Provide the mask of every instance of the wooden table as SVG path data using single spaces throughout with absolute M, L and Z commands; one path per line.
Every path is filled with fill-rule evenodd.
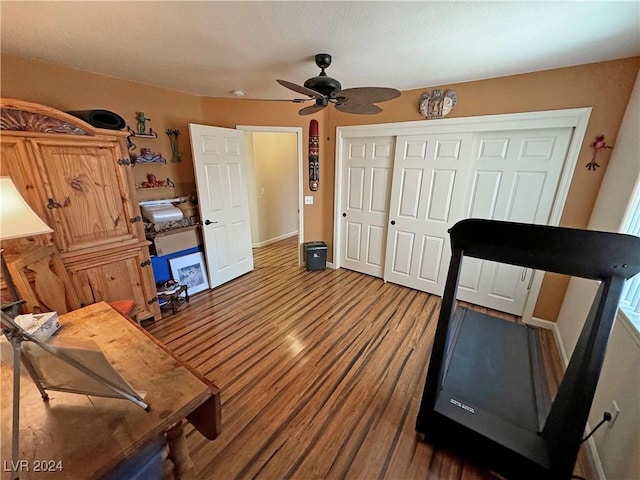
M 33 472 L 34 466 L 39 461 L 53 461 L 63 469 L 44 474 L 46 478 L 75 479 L 100 478 L 149 443 L 168 432 L 169 444 L 169 457 L 176 460 L 175 477 L 189 476 L 190 458 L 184 456 L 186 444 L 180 442 L 182 422 L 186 417 L 206 438 L 213 439 L 218 435 L 220 427 L 220 398 L 218 388 L 189 366 L 180 360 L 147 332 L 115 311 L 104 301 L 60 316 L 61 328 L 56 334 L 61 340 L 73 338 L 90 339 L 97 344 L 114 367 L 136 390 L 146 392 L 145 400 L 152 408 L 148 412 L 127 400 L 49 391 L 49 402 L 42 401 L 37 389 L 23 368 L 21 387 L 20 434 L 20 459 L 30 470 L 21 469 L 20 479 L 42 478 L 43 473 Z M 11 400 L 12 396 L 11 347 L 5 338 L 2 344 L 0 378 L 2 408 L 1 415 L 1 478 L 10 478 L 11 452 Z

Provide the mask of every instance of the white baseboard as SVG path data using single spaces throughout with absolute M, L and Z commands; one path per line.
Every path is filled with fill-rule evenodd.
M 569 357 L 566 350 L 559 330 L 556 322 L 553 322 L 533 317 L 530 320 L 523 322 L 529 325 L 547 329 L 553 331 L 555 342 L 563 364 L 565 370 L 569 362 Z M 592 462 L 599 480 L 606 480 L 606 477 L 593 437 L 590 437 L 587 441 Z M 591 427 L 587 421 L 586 427 L 586 431 L 591 431 Z
M 256 243 L 252 243 L 252 248 L 256 248 L 266 246 L 270 244 L 275 243 L 282 240 L 293 237 L 298 235 L 298 231 L 293 231 L 295 232 L 290 232 L 282 235 L 262 242 Z
M 555 341 L 557 349 L 560 354 L 563 365 L 565 369 L 569 362 L 569 357 L 563 343 L 561 335 L 556 322 L 553 322 L 546 320 L 533 317 L 530 320 L 523 322 L 529 325 L 546 329 L 553 331 Z

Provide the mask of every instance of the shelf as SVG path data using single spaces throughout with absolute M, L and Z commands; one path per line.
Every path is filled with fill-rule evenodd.
M 157 138 L 158 136 L 156 132 L 154 132 L 152 128 L 149 128 L 149 132 L 144 134 L 136 132 L 136 131 L 131 128 L 131 127 L 127 126 L 127 129 L 129 133 L 129 137 L 146 138 Z
M 131 134 L 130 136 L 142 138 L 157 138 L 157 134 L 155 132 L 152 134 Z

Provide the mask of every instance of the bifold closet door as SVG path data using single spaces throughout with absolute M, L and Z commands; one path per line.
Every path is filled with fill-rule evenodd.
M 345 268 L 378 277 L 383 277 L 384 258 L 387 234 L 387 222 L 395 140 L 394 137 L 377 137 L 373 138 L 356 138 L 345 141 L 343 153 L 342 182 L 342 198 L 340 238 L 340 264 Z
M 447 231 L 462 216 L 473 137 L 471 133 L 422 135 L 397 137 L 390 203 L 384 280 L 442 296 L 451 251 Z

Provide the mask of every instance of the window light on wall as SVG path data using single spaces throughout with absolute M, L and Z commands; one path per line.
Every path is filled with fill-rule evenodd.
M 626 282 L 619 306 L 626 316 L 639 332 L 640 330 L 640 273 Z M 636 191 L 630 206 L 625 224 L 624 232 L 636 236 L 640 236 L 640 184 L 636 186 Z

